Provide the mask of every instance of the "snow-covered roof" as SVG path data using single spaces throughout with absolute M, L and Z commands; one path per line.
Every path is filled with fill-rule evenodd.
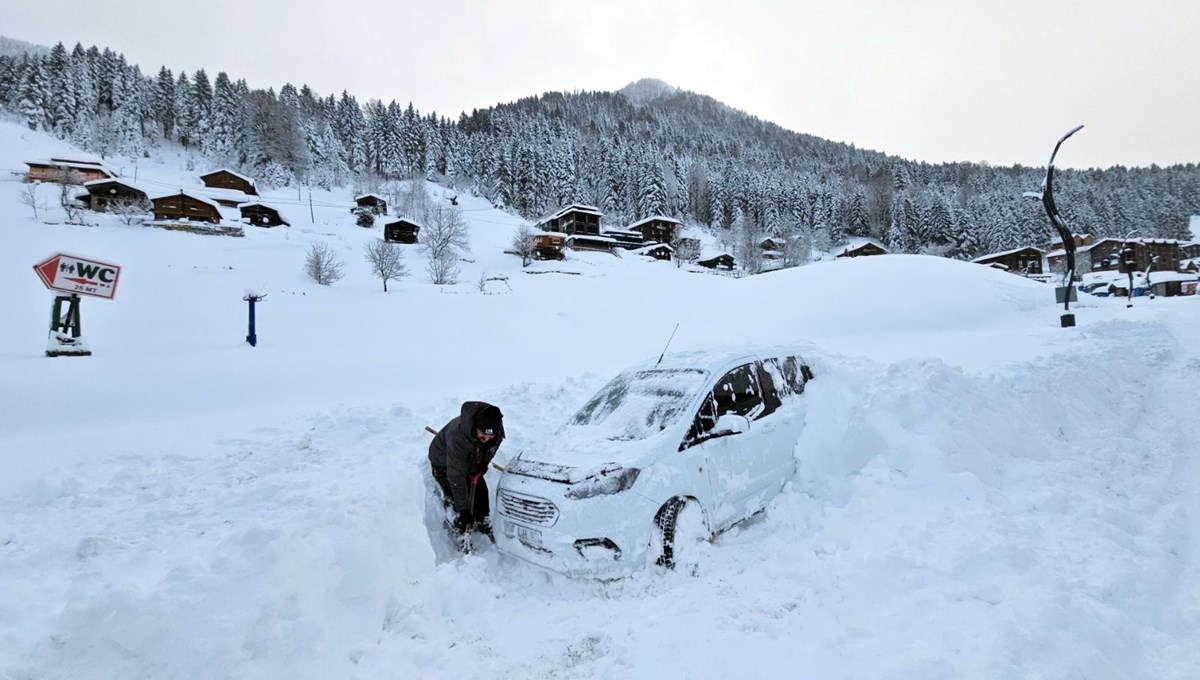
M 413 218 L 405 216 L 401 216 L 386 223 L 386 225 L 391 225 L 403 222 L 410 224 L 417 227 L 419 229 L 425 226 Z
M 629 225 L 629 229 L 654 221 L 663 221 L 676 224 L 683 224 L 680 220 L 673 218 L 660 215 L 653 215 L 655 216 L 648 217 Z
M 229 189 L 206 187 L 202 188 L 196 188 L 195 191 L 202 193 L 217 201 L 226 201 L 238 205 L 256 200 L 254 196 L 235 189 Z
M 355 196 L 354 200 L 356 203 L 360 201 L 365 199 L 372 198 L 382 202 L 386 203 L 386 199 L 376 194 L 372 193 L 369 193 Z
M 888 250 L 880 242 L 874 239 L 865 237 L 854 237 L 847 240 L 846 244 L 843 249 L 843 252 L 847 250 L 854 250 L 860 248 L 865 245 L 870 244 L 875 246 L 885 251 Z
M 84 182 L 82 186 L 86 188 L 90 188 L 110 184 L 117 184 L 142 193 L 147 193 L 144 189 L 128 181 L 114 177 L 104 178 Z
M 675 249 L 668 244 L 660 243 L 655 243 L 637 248 L 630 251 L 635 254 L 644 255 L 648 254 L 656 250 L 665 248 L 670 252 L 674 253 Z
M 183 195 L 211 206 L 219 211 L 221 206 L 215 201 L 209 198 L 188 190 L 180 190 L 153 197 L 152 200 L 158 200 Z
M 1022 247 L 994 253 L 989 254 L 972 260 L 973 263 L 978 263 L 985 260 L 1007 256 L 1028 250 L 1033 250 L 1041 254 L 1046 254 L 1041 249 L 1031 246 Z
M 238 203 L 238 211 L 241 212 L 242 207 L 265 207 L 265 209 L 275 211 L 276 215 L 280 216 L 284 224 L 292 225 L 292 221 L 279 209 L 273 205 L 267 205 L 259 200 L 249 200 L 244 203 Z
M 1078 247 L 1077 252 L 1086 252 L 1106 242 L 1129 243 L 1147 245 L 1185 245 L 1187 242 L 1177 239 L 1155 238 L 1130 238 L 1129 240 L 1113 237 L 1105 237 L 1088 246 Z
M 1200 280 L 1200 275 L 1193 273 L 1184 273 L 1173 271 L 1151 271 L 1149 277 L 1149 281 L 1152 285 L 1167 282 L 1183 282 L 1196 281 Z
M 590 234 L 568 234 L 564 236 L 569 240 L 575 240 L 573 239 L 599 242 L 614 244 L 620 243 L 617 240 L 610 237 Z
M 106 166 L 101 162 L 83 161 L 55 158 L 57 159 L 45 159 L 26 161 L 24 163 L 31 166 L 38 165 L 52 167 L 57 167 L 78 169 L 85 170 L 100 170 L 114 177 L 118 174 Z
M 603 214 L 597 207 L 583 204 L 572 204 L 561 209 L 552 215 L 552 217 L 560 217 L 570 212 L 580 212 L 596 214 L 602 216 Z
M 206 177 L 220 173 L 227 173 L 245 181 L 249 183 L 251 186 L 256 188 L 255 180 L 242 174 L 227 168 L 221 168 L 204 173 L 198 176 L 202 179 Z

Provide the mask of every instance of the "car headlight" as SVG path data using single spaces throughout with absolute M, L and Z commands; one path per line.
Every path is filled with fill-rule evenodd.
M 597 474 L 587 478 L 572 486 L 565 494 L 568 498 L 579 499 L 584 499 L 602 495 L 611 495 L 627 490 L 632 487 L 640 473 L 640 468 L 631 468 L 613 467 L 603 469 Z

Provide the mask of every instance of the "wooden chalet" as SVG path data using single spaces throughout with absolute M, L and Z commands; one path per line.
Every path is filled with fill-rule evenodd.
M 838 258 L 849 258 L 865 256 L 883 255 L 889 253 L 886 249 L 879 245 L 871 241 L 867 241 L 856 246 L 847 246 L 841 253 L 836 256 Z
M 600 236 L 602 214 L 597 207 L 580 204 L 572 204 L 545 218 L 535 224 L 534 228 L 543 231 L 561 233 L 569 235 L 585 235 Z
M 672 246 L 666 243 L 652 243 L 630 251 L 634 254 L 652 258 L 658 260 L 669 261 L 673 258 L 675 250 Z
M 780 238 L 768 237 L 760 240 L 761 256 L 763 260 L 778 260 L 783 258 L 786 245 L 786 240 Z
M 722 253 L 712 257 L 697 260 L 696 264 L 711 269 L 723 269 L 729 271 L 734 270 L 735 262 L 733 256 L 727 253 Z
M 90 181 L 114 178 L 117 174 L 110 171 L 101 161 L 83 160 L 64 158 L 52 158 L 47 160 L 28 161 L 24 162 L 28 167 L 25 178 L 25 182 L 52 182 L 61 183 L 64 179 L 68 179 L 70 184 L 83 184 Z
M 257 196 L 258 193 L 253 179 L 228 169 L 224 168 L 200 175 L 200 179 L 206 187 L 214 189 L 223 189 L 240 192 L 249 196 Z
M 252 225 L 262 227 L 290 226 L 290 222 L 285 219 L 276 208 L 264 204 L 260 202 L 250 202 L 237 205 L 242 220 Z
M 1188 242 L 1180 245 L 1181 259 L 1186 260 L 1200 258 L 1200 242 Z
M 1103 271 L 1118 271 L 1120 267 L 1120 254 L 1127 242 L 1134 250 L 1137 271 L 1175 271 L 1180 267 L 1182 242 L 1174 239 L 1131 239 L 1127 241 L 1116 238 L 1102 238 L 1078 251 L 1076 268 L 1079 273 Z M 1065 259 L 1065 254 L 1057 255 L 1053 263 L 1057 265 Z
M 418 242 L 418 235 L 422 225 L 410 219 L 404 218 L 403 218 L 384 224 L 384 237 L 385 241 L 390 242 L 408 244 L 414 244 Z
M 674 242 L 682 223 L 676 219 L 659 215 L 655 215 L 629 225 L 628 230 L 639 232 L 647 243 L 661 243 L 668 244 Z
M 83 203 L 91 210 L 98 212 L 106 212 L 111 209 L 127 206 L 140 206 L 149 211 L 150 202 L 146 192 L 132 184 L 116 178 L 109 178 L 89 181 L 83 184 L 87 192 L 76 195 L 76 199 Z
M 154 219 L 166 221 L 177 220 L 200 221 L 219 224 L 222 219 L 218 204 L 210 199 L 181 191 L 177 193 L 152 199 L 152 208 Z
M 564 257 L 563 253 L 566 243 L 566 236 L 562 234 L 547 232 L 534 233 L 534 247 L 533 258 L 539 260 L 560 260 Z
M 1025 247 L 991 254 L 971 260 L 972 262 L 1004 269 L 1009 272 L 1027 275 L 1043 275 L 1043 251 L 1034 247 Z
M 351 212 L 362 211 L 368 211 L 375 215 L 386 215 L 388 207 L 385 199 L 375 194 L 371 193 L 358 196 L 354 199 L 356 206 Z

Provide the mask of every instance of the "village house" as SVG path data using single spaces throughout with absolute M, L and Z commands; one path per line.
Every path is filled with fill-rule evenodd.
M 354 199 L 356 206 L 351 212 L 366 211 L 374 215 L 386 215 L 388 208 L 386 200 L 378 195 L 371 193 L 356 196 Z
M 213 200 L 183 191 L 152 199 L 152 209 L 155 220 L 178 220 L 199 221 L 219 224 L 222 219 L 218 204 Z
M 85 193 L 76 194 L 75 198 L 93 211 L 101 212 L 128 207 L 133 208 L 140 208 L 148 212 L 150 204 L 147 193 L 134 185 L 121 179 L 108 178 L 94 180 L 84 183 Z
M 407 244 L 414 244 L 418 242 L 418 236 L 422 227 L 419 223 L 407 218 L 401 218 L 384 225 L 384 241 Z
M 676 219 L 659 215 L 653 215 L 628 226 L 628 230 L 639 232 L 645 242 L 670 244 L 674 242 L 682 223 Z
M 1010 272 L 1025 275 L 1043 275 L 1043 251 L 1034 247 L 1025 247 L 991 254 L 976 258 L 972 262 L 1004 269 Z
M 1076 255 L 1076 268 L 1078 273 L 1105 271 L 1118 271 L 1120 267 L 1120 252 L 1127 243 L 1134 249 L 1137 271 L 1175 271 L 1180 267 L 1182 242 L 1174 239 L 1131 239 L 1127 241 L 1110 237 L 1097 240 L 1092 244 L 1080 248 Z M 1047 258 L 1052 269 L 1061 270 L 1065 265 L 1065 254 L 1060 251 Z
M 589 250 L 611 252 L 618 242 L 614 239 L 601 233 L 601 224 L 602 214 L 596 207 L 580 204 L 572 204 L 541 220 L 534 225 L 534 229 L 567 235 L 566 246 L 578 250 Z
M 711 269 L 722 269 L 728 271 L 732 271 L 736 265 L 734 257 L 727 253 L 721 253 L 711 256 L 702 258 L 697 260 L 696 264 Z
M 564 257 L 563 253 L 566 243 L 566 236 L 562 234 L 542 231 L 534 231 L 533 255 L 534 259 L 541 260 L 560 260 Z
M 82 184 L 91 181 L 116 177 L 116 173 L 108 169 L 101 161 L 97 160 L 62 158 L 55 157 L 47 160 L 25 161 L 28 168 L 25 178 L 26 182 L 66 182 L 70 184 Z
M 850 258 L 864 256 L 870 256 L 887 254 L 888 252 L 885 248 L 871 240 L 866 240 L 856 245 L 847 245 L 840 254 L 835 257 L 840 258 Z
M 634 254 L 664 261 L 670 261 L 674 255 L 675 249 L 667 243 L 652 243 L 630 251 Z
M 258 194 L 254 180 L 246 176 L 228 169 L 222 168 L 199 176 L 205 187 L 216 189 L 224 189 L 241 193 L 250 196 L 258 196 Z
M 262 227 L 290 226 L 290 222 L 284 218 L 276 208 L 254 201 L 237 205 L 242 220 L 252 225 Z

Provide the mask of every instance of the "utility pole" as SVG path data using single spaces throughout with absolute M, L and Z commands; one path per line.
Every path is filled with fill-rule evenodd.
M 310 221 L 311 223 L 315 224 L 315 218 L 313 210 L 311 190 L 310 188 L 309 195 Z

